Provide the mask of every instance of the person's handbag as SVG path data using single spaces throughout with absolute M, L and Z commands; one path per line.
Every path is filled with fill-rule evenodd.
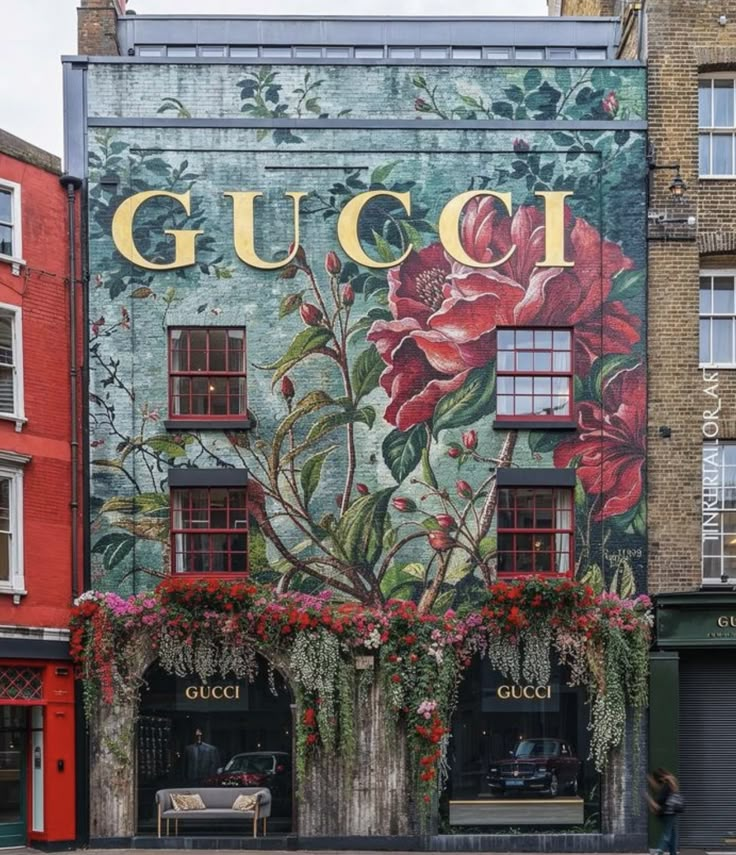
M 671 792 L 666 799 L 664 812 L 671 814 L 679 814 L 684 812 L 685 808 L 685 801 L 682 795 L 678 792 Z

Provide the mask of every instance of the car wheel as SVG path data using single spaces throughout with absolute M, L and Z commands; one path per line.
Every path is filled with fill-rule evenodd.
M 548 792 L 551 797 L 557 797 L 559 794 L 559 782 L 558 777 L 556 773 L 552 773 L 551 779 L 550 780 Z

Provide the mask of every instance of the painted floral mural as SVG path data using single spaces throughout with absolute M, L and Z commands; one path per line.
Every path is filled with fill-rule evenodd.
M 574 574 L 600 590 L 611 587 L 628 597 L 644 585 L 645 441 L 643 138 L 630 130 L 565 130 L 565 118 L 620 120 L 633 90 L 617 96 L 610 79 L 569 80 L 555 71 L 556 81 L 528 74 L 493 100 L 493 113 L 507 119 L 504 103 L 544 111 L 552 103 L 560 131 L 458 131 L 422 145 L 415 131 L 299 130 L 294 139 L 253 130 L 228 131 L 213 152 L 200 149 L 196 131 L 181 131 L 179 143 L 163 151 L 156 135 L 144 129 L 134 143 L 118 132 L 99 131 L 92 149 L 90 342 L 93 581 L 98 588 L 145 591 L 170 571 L 168 472 L 179 468 L 248 469 L 250 575 L 283 591 L 332 591 L 336 597 L 376 605 L 393 598 L 414 599 L 422 611 L 440 611 L 476 600 L 497 577 L 498 469 L 569 468 L 576 470 Z M 167 430 L 166 329 L 182 323 L 247 327 L 249 430 Z M 497 330 L 509 328 L 573 330 L 574 424 L 563 430 L 505 426 L 497 416 Z M 137 248 L 150 259 L 170 258 L 169 228 L 199 229 L 196 266 L 163 273 L 136 268 L 118 254 L 109 238 L 111 216 L 126 196 L 156 187 L 193 195 L 189 218 L 165 202 L 150 203 L 134 222 Z M 249 270 L 233 254 L 231 215 L 221 194 L 239 188 L 263 190 L 269 201 L 258 212 L 256 239 L 266 256 L 285 252 L 293 223 L 276 203 L 287 190 L 304 189 L 300 245 L 289 264 L 271 272 Z M 290 113 L 326 115 L 327 84 L 308 76 L 287 96 L 276 74 L 254 71 L 240 80 L 241 109 L 257 118 Z M 404 263 L 382 269 L 359 267 L 341 248 L 334 229 L 341 211 L 356 195 L 370 191 L 411 194 L 411 212 L 387 195 L 366 207 L 357 235 L 367 254 L 386 265 L 412 247 Z M 477 196 L 466 205 L 458 227 L 461 244 L 474 260 L 497 266 L 469 267 L 452 258 L 438 238 L 438 214 L 451 195 L 489 189 L 512 193 L 512 214 L 492 196 Z M 535 192 L 570 191 L 564 215 L 565 256 L 574 266 L 546 268 L 544 209 Z M 407 69 L 406 90 L 421 90 L 415 111 L 439 115 L 441 87 Z M 112 172 L 125 177 L 114 190 L 95 179 Z M 465 101 L 466 120 L 488 116 Z M 183 97 L 169 108 L 195 115 Z M 356 102 L 350 115 L 367 109 Z

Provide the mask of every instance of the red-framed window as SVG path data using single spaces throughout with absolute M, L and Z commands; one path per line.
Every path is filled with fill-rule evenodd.
M 531 487 L 499 488 L 498 495 L 497 528 L 497 569 L 499 574 L 523 575 L 532 574 L 571 575 L 573 566 L 574 536 L 574 497 L 572 488 Z
M 502 420 L 569 420 L 573 418 L 572 330 L 568 329 L 500 328 L 497 332 L 497 419 Z
M 243 487 L 210 487 L 206 488 L 171 488 L 171 539 L 172 573 L 242 573 L 247 571 L 248 535 L 247 490 Z
M 206 327 L 169 328 L 169 414 L 171 419 L 187 419 L 198 418 L 215 420 L 246 416 L 246 341 L 244 328 Z

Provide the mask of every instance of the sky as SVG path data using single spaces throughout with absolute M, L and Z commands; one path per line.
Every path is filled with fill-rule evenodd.
M 0 54 L 0 127 L 57 155 L 62 156 L 62 84 L 60 56 L 76 54 L 76 8 L 79 0 L 0 0 L 3 11 L 3 31 Z M 357 15 L 453 15 L 458 13 L 458 0 L 349 0 L 349 5 L 343 0 L 270 0 L 266 5 L 270 15 L 296 14 L 309 15 L 352 14 Z M 128 8 L 142 14 L 259 14 L 259 6 L 246 0 L 128 0 Z M 463 0 L 462 15 L 546 15 L 546 0 Z

